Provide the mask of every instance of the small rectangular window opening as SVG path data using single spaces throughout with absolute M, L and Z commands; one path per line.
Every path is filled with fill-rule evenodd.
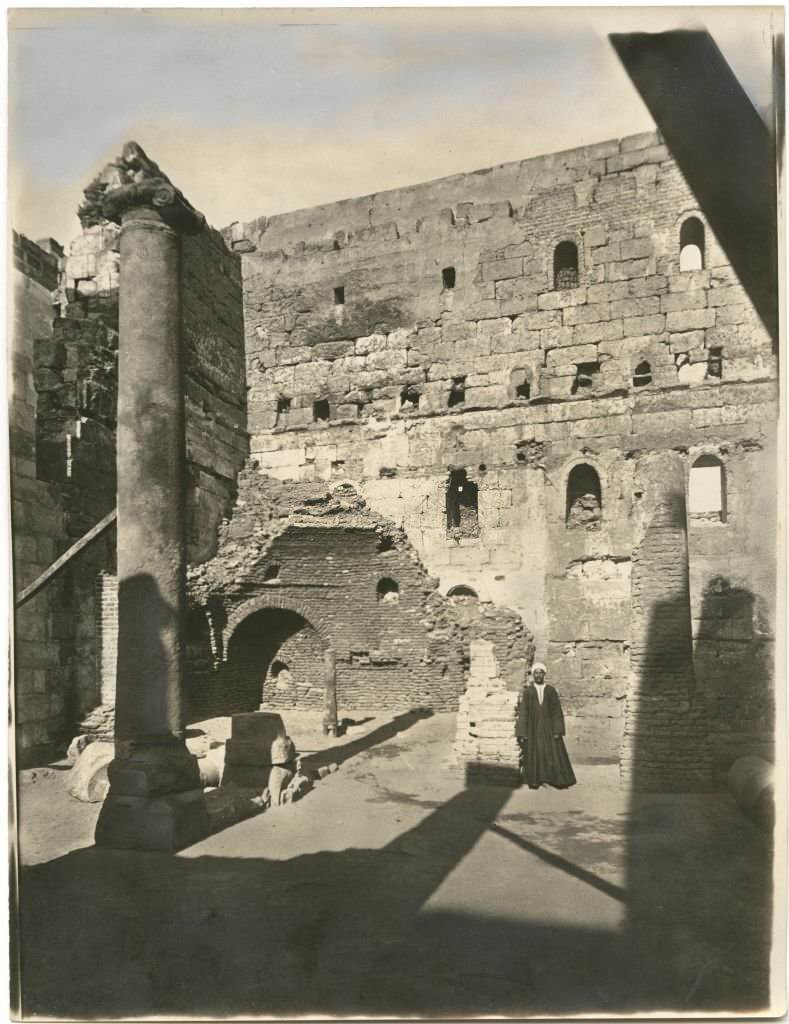
M 465 403 L 465 398 L 466 376 L 454 377 L 451 385 L 448 400 L 448 407 L 452 407 Z
M 328 399 L 320 399 L 313 402 L 313 419 L 317 422 L 324 422 L 329 420 L 330 416 L 330 408 Z
M 465 536 L 476 536 L 478 532 L 478 485 L 468 477 L 465 469 L 450 471 L 446 495 L 447 528 L 448 532 L 454 530 Z
M 571 393 L 576 394 L 579 389 L 587 389 L 593 387 L 595 382 L 595 377 L 600 373 L 600 365 L 597 361 L 596 362 L 580 363 L 576 365 L 576 374 L 571 387 Z
M 511 395 L 516 399 L 528 400 L 530 397 L 530 391 L 529 376 L 526 370 L 522 369 L 514 369 L 510 376 Z
M 713 347 L 709 349 L 707 368 L 707 377 L 722 379 L 722 367 L 723 349 L 720 347 Z
M 443 288 L 446 290 L 451 290 L 455 288 L 456 275 L 454 267 L 447 267 L 442 270 L 442 276 Z
M 401 390 L 400 401 L 400 408 L 404 410 L 418 409 L 420 400 L 420 394 L 417 388 L 413 386 L 407 386 Z
M 334 304 L 339 306 L 345 304 L 345 291 L 344 286 L 339 286 L 334 288 Z
M 277 399 L 276 414 L 276 425 L 282 425 L 287 421 L 291 408 L 291 400 L 289 397 L 281 396 Z

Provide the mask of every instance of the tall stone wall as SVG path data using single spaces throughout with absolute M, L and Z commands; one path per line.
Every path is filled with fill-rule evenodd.
M 718 576 L 753 594 L 755 607 L 772 604 L 775 550 L 753 528 L 752 513 L 757 500 L 768 537 L 776 516 L 774 442 L 777 409 L 776 369 L 770 339 L 659 135 L 648 134 L 234 226 L 226 234 L 243 261 L 251 455 L 265 472 L 284 481 L 353 481 L 370 505 L 400 523 L 444 593 L 462 584 L 483 598 L 515 608 L 534 629 L 542 656 L 562 689 L 570 730 L 588 758 L 617 759 L 629 669 L 633 468 L 642 452 L 681 448 L 687 473 L 700 454 L 717 454 L 724 466 L 729 494 L 726 521 L 691 523 L 690 567 L 697 642 L 708 676 L 713 662 L 721 689 L 737 685 L 725 636 L 701 626 L 702 596 Z M 680 269 L 680 227 L 692 215 L 704 228 L 703 269 Z M 581 514 L 569 509 L 568 490 L 578 467 L 591 466 L 600 485 L 597 496 L 579 495 Z M 477 518 L 453 518 L 460 470 L 477 493 Z M 719 736 L 743 735 L 731 700 L 714 701 Z M 577 247 L 576 278 L 555 266 L 563 242 Z M 763 717 L 748 727 L 752 737 L 767 724 Z M 739 666 L 752 653 L 741 643 Z
M 324 700 L 324 652 L 329 648 L 335 653 L 337 702 L 341 711 L 427 706 L 441 710 L 456 710 L 465 682 L 470 637 L 482 636 L 491 644 L 502 667 L 502 684 L 517 688 L 533 655 L 532 638 L 517 614 L 488 606 L 469 606 L 441 596 L 402 531 L 368 510 L 353 488 L 341 484 L 330 492 L 319 484 L 285 486 L 251 468 L 242 475 L 241 494 L 233 518 L 224 529 L 217 558 L 190 569 L 190 593 L 196 611 L 202 607 L 210 617 L 210 628 L 201 629 L 197 619 L 187 648 L 191 719 L 267 706 L 278 708 L 321 708 Z
M 187 470 L 189 487 L 187 502 L 187 554 L 190 562 L 204 561 L 215 553 L 219 523 L 230 514 L 237 489 L 237 476 L 248 454 L 248 437 L 246 431 L 246 386 L 240 260 L 227 249 L 220 233 L 206 227 L 201 233 L 183 238 L 181 275 L 182 301 L 182 333 L 185 355 L 185 394 Z
M 92 228 L 71 242 L 63 257 L 54 297 L 57 307 L 50 337 L 36 337 L 34 349 L 34 378 L 37 397 L 36 434 L 36 471 L 38 478 L 55 486 L 62 502 L 66 540 L 56 554 L 75 542 L 116 506 L 115 441 L 117 392 L 117 229 L 113 224 Z M 115 571 L 115 533 L 113 527 L 66 565 L 61 582 L 64 598 L 60 614 L 61 658 L 68 677 L 62 734 L 68 741 L 82 718 L 102 700 L 95 624 L 97 615 L 96 578 L 102 571 Z
M 37 396 L 34 384 L 34 339 L 51 335 L 53 315 L 53 291 L 57 283 L 58 253 L 48 252 L 24 236 L 14 234 L 13 304 L 14 323 L 9 355 L 9 420 L 11 451 L 11 521 L 13 536 L 13 590 L 16 595 L 35 580 L 51 562 L 65 541 L 64 509 L 56 486 L 36 479 L 36 422 Z M 14 702 L 18 760 L 22 764 L 50 755 L 63 735 L 68 676 L 61 658 L 61 614 L 64 603 L 63 581 L 58 581 L 16 610 L 14 617 Z
M 92 220 L 65 252 L 49 239 L 43 248 L 15 234 L 15 375 L 11 421 L 13 459 L 15 586 L 17 593 L 116 505 L 116 430 L 119 258 L 119 228 L 110 222 Z M 236 492 L 236 477 L 248 453 L 240 264 L 217 232 L 209 228 L 184 241 L 181 263 L 182 332 L 184 340 L 189 559 L 198 562 L 214 553 L 220 521 L 230 513 Z M 115 626 L 105 581 L 115 572 L 115 534 L 113 528 L 86 549 L 16 617 L 16 648 L 18 745 L 34 759 L 52 756 L 77 732 L 104 734 L 112 728 L 115 642 Z
M 242 300 L 239 258 L 229 251 L 220 234 L 207 226 L 199 234 L 182 238 L 181 299 L 184 364 L 188 492 L 187 507 L 188 559 L 199 562 L 214 553 L 219 522 L 229 514 L 236 491 L 236 477 L 248 453 Z M 66 321 L 60 328 L 69 356 L 64 361 L 59 350 L 42 349 L 42 382 L 60 398 L 63 385 L 72 383 L 72 363 L 84 364 L 77 380 L 87 392 L 83 403 L 101 407 L 100 419 L 109 428 L 101 438 L 112 472 L 112 500 L 114 504 L 116 368 L 107 351 L 117 354 L 117 336 L 109 345 L 100 332 L 117 327 L 119 274 L 119 226 L 106 221 L 88 224 L 69 247 L 61 293 Z M 77 394 L 66 403 L 56 401 L 52 417 L 42 420 L 39 429 L 54 447 L 53 462 L 64 462 L 65 436 L 71 433 L 72 458 L 79 458 L 79 448 L 90 456 L 84 433 L 78 446 L 70 421 L 85 410 L 79 405 L 83 392 L 77 387 Z M 88 478 L 78 484 L 93 508 L 91 489 L 95 484 Z

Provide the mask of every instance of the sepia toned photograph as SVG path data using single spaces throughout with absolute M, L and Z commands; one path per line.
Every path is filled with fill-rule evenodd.
M 783 7 L 558 7 L 322 8 L 12 8 L 8 13 L 8 370 L 10 555 L 10 1014 L 14 1020 L 774 1017 L 786 1014 L 786 501 Z

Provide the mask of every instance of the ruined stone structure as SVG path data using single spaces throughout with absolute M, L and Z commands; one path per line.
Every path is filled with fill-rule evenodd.
M 727 766 L 739 753 L 764 751 L 772 736 L 772 653 L 775 565 L 777 381 L 771 339 L 660 136 L 652 133 L 232 226 L 221 235 L 207 228 L 183 240 L 181 281 L 185 392 L 189 595 L 186 700 L 191 716 L 269 707 L 323 707 L 326 651 L 335 657 L 338 711 L 368 706 L 456 708 L 467 681 L 470 643 L 484 622 L 506 690 L 517 690 L 535 646 L 561 693 L 574 760 L 627 761 L 626 710 L 634 708 L 635 648 L 647 610 L 637 606 L 645 540 L 640 466 L 651 453 L 669 453 L 681 472 L 688 527 L 676 537 L 676 564 L 687 564 L 694 688 L 715 763 Z M 37 389 L 25 378 L 24 421 L 31 436 L 35 401 L 70 384 L 64 368 L 83 365 L 90 387 L 78 414 L 96 420 L 90 434 L 100 467 L 114 429 L 110 359 L 117 326 L 117 231 L 96 213 L 88 193 L 83 235 L 64 258 L 54 336 L 64 340 L 65 364 L 46 316 L 17 335 L 41 338 Z M 41 458 L 14 469 L 63 502 L 67 458 L 78 459 L 85 433 L 65 451 L 73 407 L 52 402 L 39 427 Z M 22 735 L 23 746 L 64 736 L 111 688 L 92 661 L 85 684 L 57 683 L 80 698 L 72 711 L 60 707 L 42 676 L 51 728 Z M 112 660 L 112 628 L 96 633 L 97 609 L 91 596 L 89 619 L 102 666 Z M 666 748 L 684 756 L 685 726 L 666 721 Z M 18 679 L 18 708 L 34 708 L 33 679 Z M 104 578 L 101 622 L 111 624 L 111 582 Z M 108 468 L 93 514 L 97 520 L 113 486 Z M 108 558 L 89 573 L 92 596 L 98 569 L 115 570 Z
M 236 226 L 228 233 L 233 248 L 243 254 L 250 450 L 261 471 L 288 481 L 352 479 L 371 507 L 400 523 L 444 593 L 460 586 L 521 613 L 561 690 L 573 744 L 587 756 L 616 759 L 630 674 L 630 609 L 636 461 L 645 452 L 680 449 L 690 492 L 689 550 L 694 633 L 704 652 L 698 683 L 710 689 L 709 725 L 722 757 L 728 757 L 746 729 L 745 743 L 769 736 L 769 614 L 760 618 L 755 609 L 772 607 L 774 589 L 776 368 L 769 337 L 660 137 L 648 134 Z M 722 603 L 708 601 L 709 588 L 749 593 L 754 614 L 718 615 Z M 694 496 L 694 479 L 716 477 L 718 494 Z M 758 670 L 737 671 L 758 650 Z

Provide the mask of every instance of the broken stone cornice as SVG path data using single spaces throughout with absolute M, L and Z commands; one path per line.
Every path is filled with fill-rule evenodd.
M 84 190 L 85 201 L 78 210 L 81 226 L 86 228 L 107 220 L 120 224 L 123 213 L 137 207 L 154 207 L 168 225 L 185 234 L 197 233 L 206 226 L 204 215 L 197 211 L 154 162 L 149 159 L 142 148 L 136 142 L 128 142 L 124 147 L 121 156 L 109 163 Z

